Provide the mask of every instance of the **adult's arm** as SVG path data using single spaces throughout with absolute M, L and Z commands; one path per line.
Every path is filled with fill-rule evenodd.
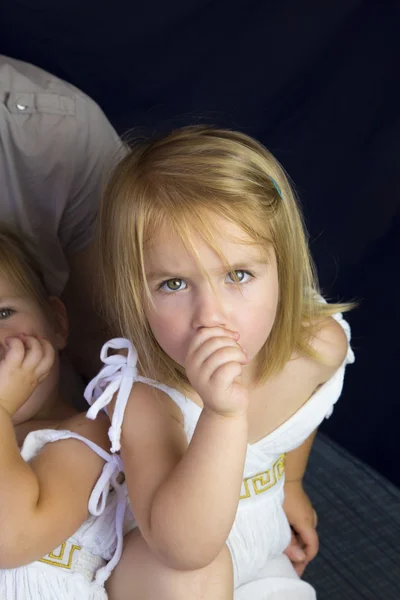
M 110 329 L 100 317 L 99 310 L 104 293 L 98 280 L 98 271 L 95 261 L 95 223 L 104 185 L 113 167 L 126 151 L 116 133 L 98 106 L 86 96 L 82 95 L 76 98 L 76 129 L 74 153 L 74 178 L 67 204 L 60 226 L 60 239 L 68 260 L 69 276 L 63 295 L 63 300 L 67 307 L 70 324 L 70 333 L 67 352 L 77 372 L 87 378 L 93 377 L 100 365 L 99 357 L 101 346 L 111 333 Z

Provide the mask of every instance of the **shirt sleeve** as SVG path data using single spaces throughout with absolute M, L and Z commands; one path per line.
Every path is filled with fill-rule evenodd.
M 126 148 L 98 105 L 86 95 L 81 93 L 76 98 L 76 117 L 74 123 L 75 129 L 71 148 L 72 174 L 71 187 L 66 206 L 61 220 L 59 232 L 61 244 L 67 257 L 84 250 L 93 237 L 94 226 L 103 189 L 111 170 L 126 152 Z
M 61 293 L 68 278 L 70 258 L 90 244 L 104 181 L 114 164 L 125 151 L 117 134 L 97 104 L 78 88 L 35 66 L 0 55 L 0 172 L 1 190 L 0 211 L 1 221 L 14 228 L 31 241 L 36 250 L 49 291 L 57 295 Z

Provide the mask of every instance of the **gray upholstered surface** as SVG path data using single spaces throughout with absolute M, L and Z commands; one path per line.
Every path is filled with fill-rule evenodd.
M 320 553 L 308 568 L 304 578 L 315 586 L 319 600 L 400 600 L 400 490 L 324 436 L 319 434 L 314 445 L 307 471 L 305 486 L 319 515 Z

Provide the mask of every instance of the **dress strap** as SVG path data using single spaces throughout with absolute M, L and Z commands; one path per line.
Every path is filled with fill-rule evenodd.
M 114 338 L 103 345 L 100 356 L 104 366 L 97 375 L 89 383 L 84 392 L 84 397 L 91 406 L 86 415 L 89 419 L 95 419 L 100 411 L 105 409 L 112 400 L 115 393 L 117 393 L 117 398 L 109 432 L 109 436 L 111 443 L 111 452 L 115 453 L 120 450 L 120 439 L 123 416 L 133 383 L 137 380 L 137 351 L 130 342 L 123 338 Z M 119 353 L 109 355 L 109 350 L 127 350 L 127 356 Z
M 123 470 L 123 464 L 119 455 L 109 453 L 92 441 L 74 432 L 67 430 L 41 430 L 32 432 L 27 437 L 39 434 L 42 442 L 47 443 L 70 439 L 75 439 L 82 442 L 97 454 L 105 463 L 103 467 L 102 472 L 95 485 L 90 496 L 88 506 L 89 513 L 94 516 L 100 516 L 106 508 L 108 496 L 111 487 L 115 490 L 117 501 L 115 513 L 115 528 L 117 540 L 116 547 L 114 554 L 108 563 L 104 566 L 98 569 L 95 576 L 95 581 L 102 585 L 108 578 L 121 557 L 123 544 L 123 524 L 127 501 L 124 484 L 118 481 L 118 477 Z
M 158 383 L 150 379 L 138 375 L 137 368 L 137 352 L 132 343 L 124 338 L 113 338 L 103 345 L 100 356 L 104 366 L 97 375 L 89 383 L 84 392 L 84 397 L 91 406 L 85 415 L 90 419 L 95 419 L 101 410 L 105 410 L 113 398 L 117 394 L 114 410 L 108 434 L 111 444 L 111 453 L 119 452 L 121 446 L 120 441 L 123 418 L 132 387 L 135 382 L 141 382 L 158 387 Z M 124 350 L 126 355 L 118 353 L 109 355 L 110 350 Z
M 101 410 L 107 411 L 107 407 L 116 394 L 114 410 L 108 434 L 111 444 L 111 453 L 119 452 L 121 446 L 120 441 L 123 418 L 132 387 L 135 382 L 141 382 L 158 389 L 168 395 L 178 406 L 184 415 L 187 411 L 188 399 L 176 390 L 149 378 L 143 377 L 138 374 L 137 365 L 138 356 L 136 350 L 131 342 L 124 338 L 114 338 L 103 345 L 100 356 L 104 366 L 97 375 L 89 383 L 84 392 L 84 397 L 91 406 L 87 412 L 86 416 L 91 419 L 95 419 Z M 124 354 L 116 353 L 109 355 L 109 350 L 123 350 Z M 197 413 L 200 409 L 192 403 Z
M 102 514 L 107 504 L 107 500 L 111 485 L 114 490 L 117 498 L 117 503 L 115 511 L 115 530 L 117 539 L 115 552 L 109 562 L 103 567 L 98 570 L 95 577 L 95 581 L 100 585 L 104 584 L 121 558 L 123 547 L 123 526 L 127 500 L 123 483 L 118 480 L 121 473 L 123 473 L 123 464 L 119 455 L 105 453 L 108 457 L 103 467 L 102 473 L 96 483 L 91 494 L 88 507 L 91 514 L 97 516 Z

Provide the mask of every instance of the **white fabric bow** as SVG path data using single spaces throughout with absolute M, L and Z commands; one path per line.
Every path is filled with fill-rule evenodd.
M 115 455 L 107 455 L 104 452 L 106 460 L 101 474 L 91 494 L 88 507 L 91 514 L 97 516 L 102 514 L 106 506 L 108 495 L 110 491 L 110 484 L 115 491 L 117 498 L 117 503 L 115 517 L 115 528 L 117 539 L 116 548 L 114 554 L 108 563 L 103 567 L 97 571 L 95 579 L 98 584 L 103 585 L 121 558 L 123 546 L 123 523 L 127 500 L 124 485 L 118 481 L 118 477 L 123 471 L 123 463 L 119 456 Z
M 123 416 L 133 382 L 141 379 L 137 373 L 137 354 L 136 350 L 129 340 L 122 338 L 114 338 L 102 346 L 100 357 L 105 366 L 100 371 L 89 383 L 84 392 L 85 399 L 91 406 L 86 415 L 90 419 L 95 420 L 100 410 L 105 409 L 112 400 L 115 393 L 118 392 L 110 427 L 108 432 L 111 445 L 111 452 L 118 452 L 121 446 L 120 441 Z M 107 355 L 110 350 L 127 350 L 127 356 L 117 354 Z

